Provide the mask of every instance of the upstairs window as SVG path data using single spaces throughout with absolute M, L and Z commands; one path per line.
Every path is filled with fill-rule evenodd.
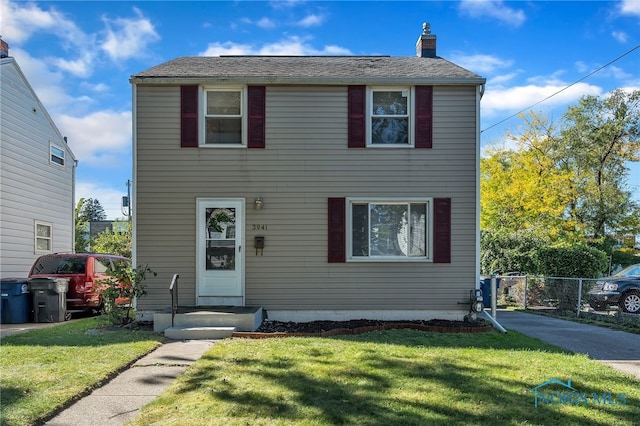
M 204 145 L 243 145 L 243 91 L 240 89 L 207 89 L 205 92 L 205 133 Z
M 370 123 L 370 145 L 402 145 L 407 146 L 412 145 L 410 138 L 410 92 L 409 88 L 402 88 L 398 89 L 371 89 L 370 94 L 371 99 L 369 115 Z
M 185 148 L 214 147 L 228 147 L 265 148 L 266 110 L 266 86 L 226 87 L 215 87 L 205 88 L 195 85 L 180 86 L 180 147 Z
M 348 148 L 384 147 L 409 147 L 423 149 L 431 149 L 433 144 L 433 86 L 417 86 L 369 87 L 362 85 L 350 85 L 348 89 Z
M 61 148 L 53 144 L 50 144 L 50 163 L 55 164 L 60 166 L 64 166 L 65 164 L 65 151 Z

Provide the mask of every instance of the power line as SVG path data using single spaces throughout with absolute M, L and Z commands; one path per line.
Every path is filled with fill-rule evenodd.
M 640 48 L 640 45 L 638 45 L 616 58 L 585 76 L 569 85 L 563 88 L 526 108 L 525 108 L 510 116 L 482 130 L 481 129 L 481 133 L 485 132 L 485 131 L 497 126 L 514 117 L 520 114 L 553 97 L 575 85 L 600 71 L 605 68 L 621 59 L 636 50 Z

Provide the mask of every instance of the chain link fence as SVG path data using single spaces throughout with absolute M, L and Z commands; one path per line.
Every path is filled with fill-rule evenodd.
M 581 312 L 593 312 L 588 302 L 588 294 L 597 284 L 598 279 L 555 277 L 544 277 L 524 275 L 501 275 L 496 277 L 498 285 L 497 292 L 497 303 L 502 306 L 506 305 L 532 309 L 551 308 L 562 311 L 570 311 L 579 316 Z M 612 308 L 606 308 L 616 310 L 616 306 Z

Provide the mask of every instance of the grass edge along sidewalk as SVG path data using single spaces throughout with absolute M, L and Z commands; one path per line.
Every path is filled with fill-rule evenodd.
M 161 335 L 146 331 L 132 330 L 116 327 L 110 327 L 108 321 L 102 317 L 75 320 L 48 328 L 35 330 L 4 337 L 0 341 L 0 425 L 25 425 L 36 424 L 56 413 L 109 380 L 138 359 L 157 348 L 164 339 Z
M 256 340 L 234 339 L 219 342 L 181 376 L 161 395 L 145 407 L 130 425 L 210 424 L 297 425 L 374 424 L 426 425 L 431 424 L 602 424 L 633 425 L 640 416 L 640 382 L 580 354 L 574 354 L 513 331 L 507 333 L 451 334 L 429 333 L 413 330 L 391 330 L 331 338 L 295 337 Z M 571 390 L 557 383 L 570 383 Z

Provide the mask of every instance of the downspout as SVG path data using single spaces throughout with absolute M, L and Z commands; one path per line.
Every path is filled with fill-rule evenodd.
M 480 284 L 479 280 L 480 274 L 480 191 L 480 163 L 481 141 L 480 110 L 480 103 L 485 91 L 485 84 L 478 85 L 476 100 L 476 121 L 477 125 L 476 132 L 477 136 L 476 147 L 476 278 L 476 289 L 480 289 Z M 481 314 L 493 324 L 497 329 L 503 333 L 507 333 L 507 330 L 496 320 L 494 316 L 490 315 L 486 310 L 482 309 Z M 497 295 L 495 276 L 492 279 L 492 311 L 495 316 L 495 310 Z
M 78 160 L 74 158 L 72 169 L 72 213 L 73 211 L 72 218 L 72 242 L 71 246 L 73 249 L 73 253 L 77 253 L 75 244 L 76 240 L 76 219 L 75 215 L 76 203 L 76 171 L 78 164 Z
M 137 226 L 136 215 L 137 209 L 135 204 L 136 200 L 137 177 L 136 173 L 137 169 L 137 85 L 132 82 L 132 190 L 131 197 L 129 200 L 129 204 L 131 211 L 129 218 L 131 225 L 132 251 L 132 266 L 135 270 L 137 263 L 137 239 L 136 234 Z M 134 298 L 133 305 L 133 309 L 137 312 L 137 298 Z
M 480 165 L 481 127 L 480 123 L 481 119 L 480 114 L 480 102 L 484 92 L 484 84 L 482 84 L 477 86 L 476 102 L 476 135 L 475 184 L 475 201 L 476 199 L 475 226 L 476 231 L 475 240 L 475 289 L 480 290 L 480 284 L 479 280 L 480 276 Z

